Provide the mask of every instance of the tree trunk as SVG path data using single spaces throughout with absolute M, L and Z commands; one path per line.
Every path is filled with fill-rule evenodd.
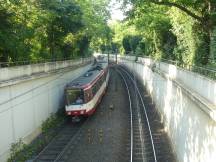
M 214 60 L 214 56 L 216 51 L 216 22 L 214 14 L 216 11 L 216 2 L 214 2 L 211 0 L 210 1 L 206 0 L 207 7 L 207 11 L 206 11 L 204 16 L 203 17 L 203 29 L 206 34 L 204 40 L 207 45 L 206 49 L 206 53 L 203 58 L 202 60 L 202 64 L 206 65 L 207 64 L 213 60 Z
M 204 37 L 204 42 L 206 47 L 204 47 L 206 50 L 206 52 L 207 53 L 203 54 L 201 61 L 201 62 L 203 65 L 207 65 L 209 63 L 209 59 L 211 52 L 211 29 L 209 29 L 206 33 Z
M 210 38 L 211 36 L 210 49 L 210 60 L 211 62 L 215 62 L 216 56 L 216 27 L 213 28 Z
M 216 13 L 215 15 L 216 11 L 216 1 L 214 0 L 210 0 L 209 4 L 210 20 L 210 26 L 211 24 L 210 33 L 210 60 L 211 62 L 215 62 L 216 54 Z
M 54 47 L 55 49 L 54 45 L 55 43 L 54 32 L 53 27 L 51 27 L 50 40 L 50 52 L 51 60 L 54 61 Z

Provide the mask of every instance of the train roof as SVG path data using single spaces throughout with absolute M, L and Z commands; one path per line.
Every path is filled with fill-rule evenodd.
M 99 76 L 108 65 L 108 63 L 103 61 L 104 62 L 98 62 L 91 66 L 91 68 L 86 72 L 82 75 L 71 82 L 67 85 L 67 88 L 82 88 L 87 85 L 93 82 L 97 77 L 98 76 Z

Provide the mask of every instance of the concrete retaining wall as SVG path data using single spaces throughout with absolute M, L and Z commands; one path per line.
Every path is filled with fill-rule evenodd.
M 38 74 L 46 73 L 50 73 L 60 69 L 68 68 L 69 67 L 73 67 L 89 61 L 92 59 L 90 58 L 81 58 L 83 59 L 71 60 L 61 61 L 53 62 L 49 62 L 38 64 L 27 65 L 21 66 L 17 66 L 6 68 L 1 68 L 0 66 L 0 87 L 2 82 L 7 82 L 7 81 L 11 82 L 12 79 L 15 80 L 19 79 L 23 77 L 27 77 Z
M 11 143 L 15 142 L 21 138 L 27 143 L 29 142 L 40 133 L 40 127 L 43 121 L 45 121 L 51 114 L 56 112 L 59 108 L 63 106 L 63 98 L 64 88 L 66 84 L 82 74 L 90 67 L 90 63 L 82 64 L 82 61 L 78 60 L 79 61 L 67 61 L 67 62 L 33 65 L 28 65 L 24 67 L 16 67 L 10 68 L 0 69 L 1 78 L 0 79 L 2 81 L 0 85 L 0 160 L 1 162 L 6 160 L 8 156 Z M 25 74 L 25 78 L 23 79 L 22 75 Z M 34 72 L 37 71 L 37 74 Z M 16 78 L 16 81 L 13 79 Z M 38 71 L 40 74 L 39 76 Z
M 121 57 L 120 62 L 128 67 L 135 72 L 138 77 L 142 80 L 144 85 L 146 86 L 154 101 L 158 110 L 163 118 L 166 128 L 167 133 L 168 133 L 173 144 L 174 152 L 175 150 L 179 162 L 214 162 L 216 158 L 216 130 L 215 113 L 216 105 L 215 107 L 216 95 L 216 82 L 202 77 L 198 74 L 179 69 L 173 65 L 169 65 L 164 63 L 160 63 L 161 70 L 158 63 L 154 65 L 152 60 L 148 59 L 139 58 L 137 63 L 134 57 Z

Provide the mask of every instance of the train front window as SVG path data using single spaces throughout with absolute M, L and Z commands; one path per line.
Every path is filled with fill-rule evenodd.
M 84 98 L 83 91 L 79 89 L 69 89 L 71 90 L 67 90 L 67 104 L 70 105 L 76 105 L 83 104 L 84 102 Z

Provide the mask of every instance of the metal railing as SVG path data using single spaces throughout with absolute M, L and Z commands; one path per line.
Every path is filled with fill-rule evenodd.
M 4 67 L 0 67 L 0 82 L 8 81 L 16 78 L 20 78 L 30 76 L 36 74 L 43 74 L 53 72 L 57 72 L 63 70 L 70 69 L 78 67 L 89 64 L 93 61 L 92 57 L 88 57 L 90 58 L 83 58 L 71 60 L 65 60 L 52 62 L 48 60 L 49 61 L 38 62 L 34 62 L 34 64 L 29 64 L 32 62 L 28 62 L 24 64 L 18 64 L 18 65 L 13 67 L 9 66 Z
M 177 61 L 162 59 L 160 60 L 159 61 L 174 65 L 183 69 L 193 72 L 197 73 L 206 77 L 210 78 L 214 80 L 216 80 L 216 68 L 212 67 L 213 68 L 200 66 L 194 65 L 190 65 Z
M 61 59 L 50 59 L 34 60 L 28 60 L 16 61 L 4 62 L 0 62 L 0 69 L 3 68 L 18 66 L 28 65 L 37 64 L 47 63 L 54 62 L 64 61 L 71 60 L 78 60 L 75 58 L 65 58 Z M 86 61 L 84 60 L 90 57 L 85 57 L 83 58 L 79 58 L 82 59 L 84 61 Z
M 183 63 L 179 61 L 170 60 L 166 59 L 158 59 L 158 60 L 150 56 L 140 56 L 130 55 L 126 55 L 129 56 L 133 56 L 135 57 L 135 61 L 139 60 L 136 58 L 147 58 L 152 60 L 156 62 L 161 62 L 174 65 L 185 70 L 191 71 L 192 72 L 197 73 L 208 78 L 213 79 L 211 80 L 216 80 L 216 68 L 214 67 L 207 67 L 209 66 L 203 67 L 205 66 L 190 65 Z

